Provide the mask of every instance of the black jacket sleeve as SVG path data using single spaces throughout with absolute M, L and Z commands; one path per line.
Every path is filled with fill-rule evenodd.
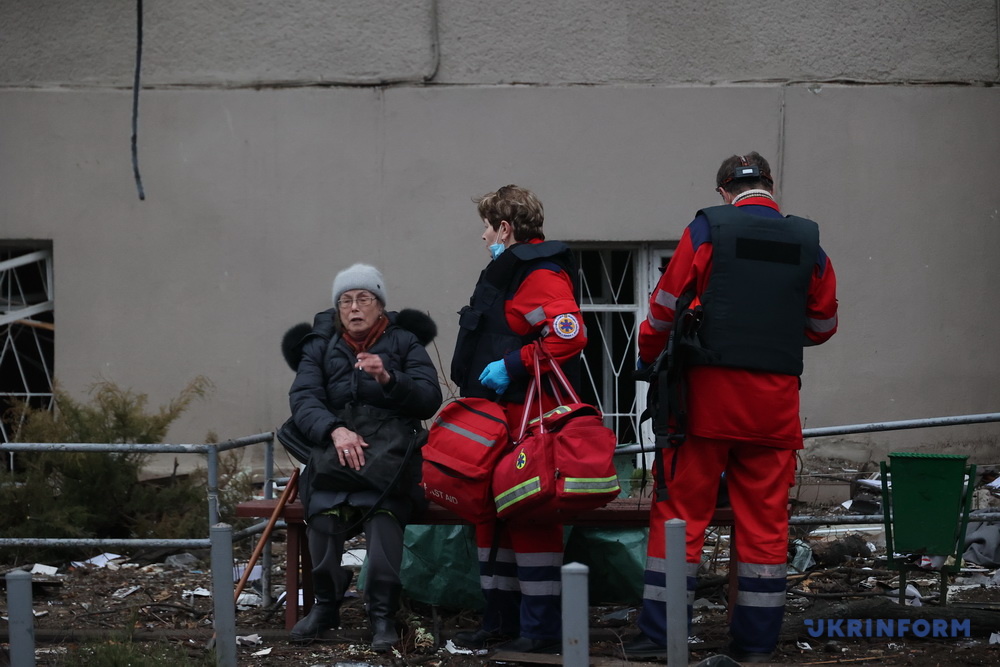
M 436 369 L 426 350 L 412 334 L 401 335 L 401 368 L 391 370 L 394 381 L 382 387 L 386 396 L 400 413 L 419 420 L 430 419 L 442 404 L 442 393 Z M 382 355 L 383 364 L 387 367 L 388 359 Z
M 326 380 L 323 367 L 328 341 L 318 336 L 310 339 L 305 343 L 295 379 L 289 391 L 289 400 L 292 417 L 301 431 L 317 444 L 330 442 L 332 430 L 343 424 L 328 408 L 326 398 Z

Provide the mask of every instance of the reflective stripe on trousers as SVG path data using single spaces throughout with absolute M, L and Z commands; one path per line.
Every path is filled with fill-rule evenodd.
M 563 563 L 563 530 L 561 525 L 547 524 L 511 527 L 503 524 L 487 523 L 477 526 L 477 550 L 480 567 L 481 583 L 486 601 L 483 628 L 487 630 L 501 630 L 505 633 L 533 639 L 555 639 L 561 635 L 561 567 Z M 489 563 L 494 540 L 497 544 L 495 562 Z
M 516 553 L 517 571 L 521 592 L 520 619 L 520 636 L 532 639 L 543 639 L 558 638 L 561 634 L 561 567 L 563 563 L 563 554 L 561 550 L 556 552 Z
M 730 629 L 734 646 L 745 651 L 759 653 L 771 653 L 775 648 L 780 635 L 785 605 L 787 564 L 764 564 L 737 562 L 738 588 L 737 601 L 733 612 Z
M 520 591 L 516 573 L 516 566 L 513 550 L 509 548 L 498 548 L 492 564 L 490 560 L 491 548 L 478 547 L 477 552 L 480 571 L 480 584 L 484 597 L 484 605 L 482 628 L 488 631 L 509 634 L 517 634 L 519 626 Z
M 479 547 L 477 551 L 480 574 L 480 584 L 483 591 L 493 590 L 520 591 L 517 577 L 515 556 L 513 550 L 509 548 L 497 548 L 494 563 L 490 563 L 490 554 L 492 549 Z
M 666 559 L 648 556 L 644 575 L 643 604 L 638 620 L 638 628 L 648 637 L 665 646 L 667 621 L 666 612 Z M 687 596 L 686 601 L 688 628 L 690 628 L 692 609 L 697 583 L 697 574 L 699 563 L 686 562 L 685 567 Z

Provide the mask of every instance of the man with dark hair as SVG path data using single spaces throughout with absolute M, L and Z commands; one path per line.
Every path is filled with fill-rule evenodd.
M 717 190 L 725 201 L 727 194 L 734 197 L 738 194 L 744 194 L 750 192 L 764 192 L 763 196 L 773 196 L 773 182 L 768 161 L 755 151 L 742 156 L 733 155 L 722 162 L 717 173 L 716 180 Z
M 582 317 L 575 294 L 573 261 L 570 249 L 560 241 L 546 241 L 542 228 L 544 218 L 542 204 L 530 190 L 510 185 L 474 199 L 483 225 L 482 239 L 492 259 L 480 276 L 469 303 L 460 312 L 459 331 L 450 374 L 463 396 L 485 398 L 501 404 L 512 436 L 516 437 L 524 411 L 537 412 L 538 404 L 524 405 L 538 344 L 543 344 L 572 382 L 579 378 L 579 357 L 587 342 Z M 480 580 L 486 604 L 479 630 L 456 633 L 455 644 L 470 648 L 484 648 L 508 638 L 498 649 L 520 652 L 555 653 L 561 648 L 561 567 L 563 563 L 563 530 L 560 524 L 543 523 L 511 526 L 493 519 L 476 525 Z M 556 397 L 544 389 L 541 393 L 542 412 L 558 406 Z M 547 358 L 540 360 L 543 374 L 550 367 Z
M 766 661 L 775 648 L 781 629 L 785 598 L 789 488 L 794 484 L 795 452 L 803 446 L 798 409 L 803 346 L 822 344 L 837 332 L 836 281 L 832 265 L 819 244 L 818 226 L 810 220 L 781 214 L 773 193 L 773 178 L 767 161 L 756 152 L 728 157 L 717 172 L 716 187 L 725 204 L 700 210 L 684 233 L 649 302 L 649 314 L 639 329 L 639 369 L 654 367 L 656 391 L 651 393 L 657 444 L 654 474 L 658 485 L 652 506 L 639 636 L 622 649 L 630 659 L 666 658 L 665 563 L 682 554 L 665 554 L 664 522 L 675 517 L 686 521 L 686 553 L 689 620 L 706 528 L 713 514 L 723 472 L 734 515 L 738 576 L 738 594 L 730 625 L 730 655 L 743 663 Z

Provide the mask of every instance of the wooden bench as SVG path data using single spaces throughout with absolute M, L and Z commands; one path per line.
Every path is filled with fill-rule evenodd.
M 297 500 L 286 505 L 281 515 L 287 526 L 286 602 L 285 619 L 286 628 L 291 629 L 300 617 L 299 605 L 293 602 L 297 597 L 297 592 L 301 587 L 303 598 L 303 612 L 307 612 L 313 603 L 313 592 L 311 576 L 312 565 L 308 550 L 303 504 Z M 646 528 L 649 520 L 650 499 L 619 498 L 612 501 L 607 506 L 580 514 L 566 525 L 607 528 Z M 427 511 L 409 523 L 412 525 L 452 525 L 466 523 L 447 509 L 432 503 Z M 279 500 L 272 499 L 247 501 L 237 505 L 236 516 L 248 518 L 271 518 Z M 733 527 L 733 513 L 729 507 L 716 508 L 711 525 Z M 731 567 L 729 573 L 729 610 L 733 609 L 737 593 L 736 568 Z M 735 561 L 735 549 L 731 540 L 730 558 Z

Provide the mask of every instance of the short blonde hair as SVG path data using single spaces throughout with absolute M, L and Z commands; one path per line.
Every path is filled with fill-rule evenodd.
M 515 242 L 525 242 L 535 239 L 544 240 L 543 226 L 544 214 L 542 203 L 530 190 L 514 185 L 509 185 L 473 199 L 477 206 L 480 218 L 486 220 L 495 231 L 503 220 L 511 225 Z

